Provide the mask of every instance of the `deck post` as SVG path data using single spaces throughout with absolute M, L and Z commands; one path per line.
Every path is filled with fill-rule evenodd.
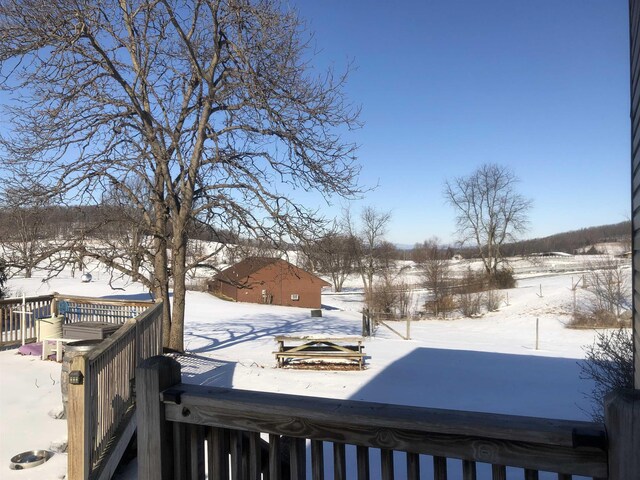
M 53 292 L 51 300 L 50 309 L 50 316 L 53 317 L 58 316 L 58 302 L 57 298 L 59 294 L 57 293 L 59 292 Z
M 148 479 L 171 480 L 173 476 L 173 462 L 172 431 L 165 418 L 164 409 L 160 399 L 160 392 L 180 382 L 181 380 L 180 364 L 172 358 L 161 356 L 154 356 L 142 362 L 136 370 L 136 379 L 138 450 L 138 479 Z
M 87 448 L 88 426 L 88 409 L 86 408 L 87 398 L 84 379 L 86 375 L 86 364 L 84 355 L 80 355 L 73 358 L 70 367 L 70 372 L 79 372 L 80 383 L 73 384 L 69 381 L 68 390 L 67 425 L 68 429 L 68 476 L 69 480 L 82 480 L 87 479 L 90 471 L 89 452 Z
M 605 421 L 608 439 L 608 452 L 609 480 L 624 480 L 640 478 L 640 436 L 640 390 L 620 390 L 610 393 L 605 399 Z

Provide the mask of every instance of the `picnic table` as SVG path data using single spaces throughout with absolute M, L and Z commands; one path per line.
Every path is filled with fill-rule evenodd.
M 363 338 L 354 336 L 337 337 L 295 336 L 278 336 L 274 338 L 278 345 L 278 350 L 274 352 L 278 369 L 294 362 L 307 361 L 311 360 L 326 363 L 330 363 L 336 360 L 345 360 L 358 366 L 362 371 L 365 361 Z

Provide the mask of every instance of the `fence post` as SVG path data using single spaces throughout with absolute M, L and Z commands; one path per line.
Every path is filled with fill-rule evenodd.
M 640 478 L 640 427 L 640 390 L 617 390 L 606 396 L 605 403 L 605 422 L 608 438 L 608 450 L 609 480 L 624 480 Z
M 53 317 L 58 316 L 58 303 L 57 296 L 59 295 L 58 292 L 53 292 L 51 300 L 50 311 L 50 316 Z
M 89 451 L 87 449 L 88 412 L 86 406 L 86 384 L 84 380 L 86 376 L 86 363 L 83 354 L 73 358 L 68 372 L 80 372 L 76 377 L 80 379 L 80 383 L 68 383 L 68 391 L 67 421 L 68 429 L 68 476 L 69 480 L 83 480 L 89 477 L 90 467 Z
M 172 358 L 161 356 L 154 356 L 143 361 L 136 370 L 137 427 L 138 469 L 138 476 L 140 480 L 152 479 L 171 480 L 173 476 L 173 461 L 172 430 L 165 418 L 163 405 L 160 400 L 160 392 L 181 382 L 180 364 Z

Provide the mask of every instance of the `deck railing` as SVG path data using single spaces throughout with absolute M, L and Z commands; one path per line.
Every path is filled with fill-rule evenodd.
M 147 309 L 154 302 L 150 301 L 138 301 L 95 298 L 76 296 L 61 295 L 57 294 L 56 297 L 58 313 L 65 315 L 65 323 L 73 323 L 81 321 L 87 321 L 123 324 L 125 320 L 133 318 L 139 315 Z
M 0 347 L 7 346 L 15 346 L 23 341 L 27 343 L 35 341 L 38 334 L 38 320 L 49 317 L 53 314 L 63 315 L 65 324 L 88 321 L 122 324 L 127 320 L 139 315 L 152 305 L 153 301 L 138 301 L 110 299 L 63 295 L 56 293 L 49 295 L 20 298 L 0 299 Z
M 231 479 L 380 478 L 386 480 L 396 478 L 472 479 L 481 478 L 501 479 L 514 478 L 537 479 L 540 472 L 555 472 L 555 478 L 564 480 L 576 475 L 597 478 L 608 477 L 608 455 L 605 429 L 602 424 L 423 408 L 277 394 L 181 384 L 179 364 L 170 358 L 158 357 L 144 362 L 137 374 L 138 412 L 138 479 L 166 479 L 199 478 Z M 515 477 L 511 469 L 520 469 Z
M 69 460 L 69 479 L 110 478 L 135 428 L 135 409 L 134 378 L 137 367 L 145 359 L 162 353 L 162 303 L 153 306 L 137 317 L 126 321 L 121 328 L 91 351 L 73 358 L 70 369 L 68 420 Z M 72 374 L 78 380 L 71 381 Z
M 42 296 L 37 296 L 21 298 L 0 299 L 0 347 L 20 344 L 24 338 L 25 342 L 35 341 L 37 334 L 37 323 L 36 319 L 50 316 L 53 295 L 46 295 Z

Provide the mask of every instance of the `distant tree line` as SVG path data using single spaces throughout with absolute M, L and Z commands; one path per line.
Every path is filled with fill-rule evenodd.
M 575 254 L 583 250 L 587 253 L 597 253 L 589 251 L 589 247 L 599 243 L 612 242 L 622 243 L 627 249 L 631 251 L 631 224 L 629 220 L 621 223 L 586 228 L 560 233 L 545 237 L 519 241 L 506 244 L 502 246 L 501 250 L 504 256 L 525 256 L 538 253 L 551 252 L 560 252 Z M 411 260 L 419 264 L 425 259 L 425 250 L 424 243 L 416 243 L 413 248 L 405 249 L 396 248 L 391 255 L 394 260 Z M 449 259 L 458 254 L 465 258 L 478 258 L 477 248 L 473 246 L 444 245 L 442 255 Z
M 534 253 L 553 252 L 558 251 L 572 254 L 577 253 L 581 250 L 598 243 L 611 242 L 621 242 L 627 244 L 627 249 L 631 251 L 631 221 L 619 222 L 621 223 L 585 228 L 556 234 L 546 237 L 520 241 L 505 245 L 502 250 L 505 256 L 530 255 Z
M 85 258 L 90 258 L 89 245 L 97 241 L 103 251 L 111 249 L 126 260 L 134 276 L 141 273 L 144 264 L 149 260 L 146 246 L 150 241 L 152 232 L 145 228 L 135 209 L 108 202 L 93 206 L 61 206 L 38 202 L 16 203 L 9 195 L 5 195 L 0 203 L 0 231 L 4 232 L 0 240 L 0 255 L 9 273 L 20 273 L 29 279 L 36 269 L 45 270 L 50 276 L 71 264 L 72 271 L 84 269 Z M 188 238 L 192 241 L 208 241 L 240 245 L 246 242 L 228 230 L 217 230 L 203 223 L 191 221 L 187 229 Z M 191 252 L 193 258 L 197 258 L 197 262 L 206 262 L 207 256 Z M 172 237 L 169 230 L 167 236 Z

